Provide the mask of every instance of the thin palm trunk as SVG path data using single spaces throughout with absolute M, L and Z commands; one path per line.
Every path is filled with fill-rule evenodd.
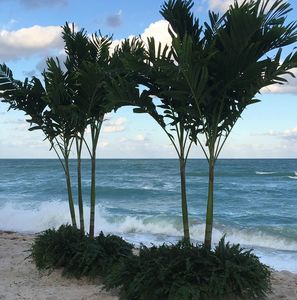
M 67 186 L 68 198 L 70 213 L 73 227 L 77 227 L 75 215 L 75 211 L 74 206 L 73 197 L 71 185 L 71 180 L 69 166 L 69 158 L 67 154 L 64 156 L 65 166 L 65 170 L 66 182 Z
M 214 191 L 214 174 L 215 160 L 213 156 L 214 155 L 211 155 L 209 161 L 209 172 L 208 193 L 208 197 L 207 206 L 206 219 L 205 238 L 204 243 L 206 247 L 210 249 L 211 247 L 212 239 L 213 221 Z
M 92 148 L 91 159 L 91 181 L 90 212 L 90 223 L 89 234 L 90 238 L 94 238 L 95 215 L 96 197 L 96 151 L 100 132 L 102 124 L 102 120 L 100 120 L 94 124 L 91 125 Z
M 76 137 L 77 160 L 77 170 L 78 190 L 78 203 L 79 209 L 80 229 L 81 233 L 83 236 L 85 232 L 84 221 L 84 213 L 83 204 L 82 187 L 82 183 L 81 164 L 81 156 L 83 141 L 83 134 L 81 134 L 80 137 Z
M 184 235 L 184 239 L 186 242 L 190 242 L 189 224 L 188 215 L 187 199 L 186 192 L 186 176 L 185 171 L 186 163 L 184 158 L 180 158 L 179 160 L 180 168 L 181 190 L 181 201 L 182 215 L 183 225 Z
M 180 123 L 179 126 L 176 126 L 176 130 L 178 138 L 179 144 L 179 152 L 177 148 L 176 148 L 179 159 L 180 172 L 181 194 L 181 200 L 182 218 L 184 234 L 184 241 L 190 243 L 189 223 L 188 214 L 187 198 L 186 191 L 186 164 L 188 153 L 189 149 L 190 151 L 191 143 L 188 147 L 188 150 L 185 155 L 186 143 L 188 135 L 186 134 L 185 136 L 185 131 L 184 127 L 182 123 Z
M 90 214 L 90 225 L 89 234 L 91 238 L 94 238 L 94 232 L 95 214 L 96 196 L 96 156 L 95 151 L 93 151 L 91 161 L 91 195 Z

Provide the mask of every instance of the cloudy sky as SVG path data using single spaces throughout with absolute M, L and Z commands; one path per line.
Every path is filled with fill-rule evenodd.
M 158 10 L 164 1 L 158 0 L 148 1 L 130 0 L 126 1 L 120 0 L 12 0 L 0 0 L 0 63 L 4 62 L 13 70 L 15 79 L 23 79 L 28 76 L 37 75 L 44 69 L 46 56 L 60 56 L 63 52 L 63 43 L 60 36 L 61 27 L 66 21 L 75 23 L 78 28 L 84 28 L 90 33 L 100 30 L 103 34 L 113 34 L 114 40 L 120 40 L 126 37 L 140 34 L 144 37 L 153 35 L 160 41 L 168 41 L 167 25 L 160 15 Z M 290 79 L 289 84 L 285 86 L 275 86 L 267 90 L 258 97 L 262 101 L 246 110 L 233 131 L 220 157 L 229 158 L 295 158 L 297 154 L 297 79 Z M 126 108 L 107 116 L 101 136 L 98 152 L 98 157 L 107 158 L 150 158 L 177 157 L 169 141 L 162 131 L 149 116 L 133 114 L 131 109 Z M 11 111 L 7 112 L 7 107 L 3 102 L 0 106 L 0 158 L 44 158 L 55 157 L 41 133 L 35 132 L 28 132 L 28 126 L 22 113 Z M 196 0 L 194 8 L 195 13 L 202 21 L 206 19 L 208 10 L 223 11 L 231 2 L 227 0 Z M 199 148 L 193 147 L 190 157 L 197 158 L 204 157 Z M 297 16 L 297 0 L 289 1 L 294 9 L 290 16 L 292 18 Z M 286 53 L 292 50 L 293 46 L 286 49 Z

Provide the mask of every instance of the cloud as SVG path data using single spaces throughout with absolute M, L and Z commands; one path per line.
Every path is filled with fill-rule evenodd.
M 106 19 L 106 22 L 108 26 L 115 28 L 115 27 L 119 27 L 122 23 L 122 11 L 120 10 L 117 14 L 108 16 Z
M 139 144 L 146 144 L 151 141 L 150 140 L 147 136 L 141 133 L 140 134 L 136 134 L 135 136 L 129 138 L 125 137 L 121 137 L 118 141 L 123 144 L 125 144 L 131 146 Z
M 28 72 L 26 72 L 26 75 L 30 77 L 30 75 L 31 73 L 36 76 L 36 74 L 40 73 L 44 73 L 42 72 L 47 69 L 47 60 L 49 57 L 48 53 L 46 53 L 38 62 L 36 65 L 36 70 L 32 70 Z M 66 54 L 64 50 L 65 49 L 61 50 L 60 50 L 58 54 L 54 56 L 55 60 L 57 58 L 59 61 L 61 66 L 61 70 L 66 71 L 66 67 L 64 63 L 65 63 L 66 59 Z
M 145 136 L 143 134 L 139 134 L 137 136 L 136 134 L 135 140 L 137 141 L 141 141 L 139 142 L 145 141 Z
M 18 24 L 18 21 L 12 18 L 13 19 L 11 19 L 5 24 L 1 26 L 0 27 L 3 29 L 7 29 L 5 30 L 11 29 L 17 22 Z M 0 4 L 1 4 L 1 0 L 0 0 Z
M 269 130 L 265 135 L 272 136 L 280 137 L 285 139 L 288 140 L 296 140 L 297 142 L 297 127 L 289 129 L 282 131 Z
M 63 47 L 63 42 L 61 36 L 61 26 L 46 26 L 44 27 L 36 25 L 35 26 L 24 28 L 15 31 L 3 30 L 5 29 L 0 30 L 0 56 L 2 60 L 9 60 L 22 58 L 37 54 L 47 53 L 50 48 L 59 49 Z
M 169 33 L 168 34 L 168 29 L 169 23 L 165 20 L 159 20 L 149 25 L 144 31 L 144 32 L 140 35 L 145 44 L 147 44 L 147 38 L 151 37 L 155 37 L 156 46 L 157 48 L 160 42 L 161 42 L 164 47 L 165 44 L 170 45 L 171 45 L 171 37 Z M 110 48 L 110 52 L 113 53 L 114 49 L 119 45 L 120 45 L 123 40 L 114 40 Z M 127 38 L 131 40 L 132 40 L 135 36 L 132 35 Z
M 234 4 L 234 0 L 208 0 L 208 6 L 210 10 L 214 11 L 218 11 L 225 12 L 230 6 Z M 272 0 L 270 3 L 268 3 L 266 10 L 270 9 L 273 4 L 274 4 Z M 243 0 L 238 0 L 237 2 L 240 4 L 241 4 L 245 1 Z
M 295 75 L 296 78 L 293 77 L 288 75 L 284 76 L 284 78 L 288 80 L 288 82 L 282 85 L 278 84 L 271 85 L 261 90 L 261 93 L 277 93 L 282 94 L 286 93 L 293 94 L 297 94 L 297 68 L 295 68 L 290 71 Z
M 211 10 L 215 10 L 226 11 L 233 2 L 232 0 L 209 0 L 208 3 L 209 9 Z
M 168 45 L 171 45 L 171 37 L 169 33 L 168 34 L 168 29 L 169 23 L 165 20 L 159 20 L 161 21 L 157 21 L 149 25 L 149 27 L 145 29 L 143 33 L 141 34 L 141 38 L 145 41 L 147 41 L 147 38 L 150 37 L 154 37 L 156 42 L 157 43 L 161 42 Z
M 125 130 L 125 125 L 127 121 L 127 119 L 123 117 L 121 117 L 113 121 L 108 121 L 108 119 L 104 125 L 104 127 L 103 132 L 110 133 L 121 132 Z
M 36 71 L 37 70 L 31 70 L 29 71 L 23 71 L 23 75 L 26 77 L 32 78 L 30 77 L 37 76 L 38 75 Z
M 53 7 L 57 7 L 64 6 L 68 5 L 68 0 L 15 0 L 13 1 L 19 3 L 23 6 L 29 9 L 33 9 L 45 7 L 49 7 L 49 8 Z M 13 0 L 0 0 L 0 4 L 6 2 L 12 2 Z
M 0 122 L 0 124 L 17 124 L 18 126 L 22 125 L 26 123 L 23 119 L 1 119 Z M 0 115 L 5 114 L 5 112 L 1 112 Z
M 109 146 L 111 144 L 107 141 L 103 141 L 99 142 L 99 143 L 98 147 L 102 149 L 103 148 L 105 148 Z

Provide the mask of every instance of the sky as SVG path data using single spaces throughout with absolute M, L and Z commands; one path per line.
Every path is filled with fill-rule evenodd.
M 63 57 L 63 42 L 61 38 L 61 26 L 66 22 L 74 22 L 77 28 L 85 28 L 90 34 L 99 31 L 104 34 L 112 35 L 116 43 L 127 37 L 140 35 L 144 38 L 154 36 L 158 41 L 169 42 L 168 25 L 162 18 L 159 11 L 163 1 L 159 0 L 144 1 L 134 0 L 15 0 L 0 0 L 0 63 L 5 63 L 13 70 L 14 78 L 22 80 L 26 77 L 39 76 L 45 67 L 46 58 L 52 56 Z M 297 158 L 297 79 L 290 79 L 288 84 L 284 86 L 272 86 L 257 97 L 261 102 L 251 106 L 245 111 L 233 130 L 221 154 L 221 158 Z M 98 158 L 175 158 L 176 154 L 167 137 L 153 119 L 146 115 L 140 114 L 133 114 L 132 108 L 122 108 L 106 117 L 101 134 L 97 154 Z M 55 158 L 55 153 L 49 150 L 49 142 L 45 141 L 41 132 L 28 132 L 29 124 L 25 121 L 26 117 L 21 112 L 9 111 L 6 104 L 0 103 L 0 158 Z M 230 4 L 232 0 L 198 0 L 194 2 L 193 13 L 202 21 L 207 19 L 208 10 L 223 12 Z M 288 18 L 289 22 L 297 18 L 297 0 L 289 1 L 293 9 Z M 190 158 L 203 158 L 203 152 L 195 145 L 190 154 Z M 285 48 L 284 53 L 290 53 L 297 44 Z M 83 156 L 88 157 L 86 151 Z M 297 70 L 292 71 L 297 75 Z

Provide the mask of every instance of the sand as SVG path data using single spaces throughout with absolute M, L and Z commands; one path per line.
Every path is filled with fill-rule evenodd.
M 47 271 L 38 271 L 30 259 L 26 259 L 29 254 L 28 250 L 34 238 L 33 236 L 28 236 L 11 233 L 2 232 L 0 235 L 0 300 L 34 299 L 39 300 L 55 300 L 59 299 L 72 300 L 115 300 L 119 298 L 116 295 L 102 290 L 102 284 L 98 281 L 92 281 L 85 279 L 77 280 L 73 278 L 69 279 L 61 276 L 61 271 L 55 271 L 50 273 Z
M 59 299 L 74 300 L 112 300 L 119 299 L 115 291 L 111 292 L 107 292 L 102 289 L 102 285 L 99 280 L 95 281 L 84 279 L 79 280 L 66 278 L 61 276 L 61 272 L 55 271 L 50 273 L 47 271 L 38 271 L 30 260 L 25 258 L 29 255 L 28 250 L 35 236 L 16 234 L 17 233 L 0 232 L 0 300 L 34 299 L 39 300 L 55 300 Z M 266 299 L 273 300 L 279 299 L 286 300 L 297 300 L 297 274 L 293 274 L 289 272 L 284 271 L 280 272 L 273 272 L 273 277 L 272 281 L 273 287 L 273 293 Z

